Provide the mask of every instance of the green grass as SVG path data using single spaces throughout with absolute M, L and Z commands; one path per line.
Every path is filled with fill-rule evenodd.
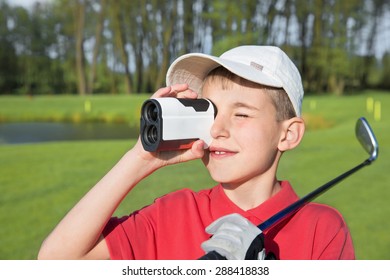
M 310 96 L 306 98 L 302 108 L 309 128 L 299 148 L 283 155 L 278 175 L 280 179 L 287 179 L 291 181 L 299 195 L 304 195 L 366 159 L 367 155 L 356 140 L 354 134 L 354 127 L 357 117 L 366 116 L 375 132 L 380 146 L 380 153 L 377 162 L 348 178 L 320 197 L 316 201 L 326 203 L 335 207 L 342 213 L 352 233 L 358 259 L 390 259 L 390 223 L 387 219 L 390 211 L 389 169 L 390 129 L 390 96 L 381 92 L 347 97 L 324 96 L 318 97 Z M 35 259 L 41 242 L 66 213 L 112 166 L 134 143 L 134 140 L 110 141 L 83 141 L 17 145 L 0 145 L 0 259 Z M 211 187 L 214 183 L 199 160 L 198 161 L 168 167 L 153 174 L 138 185 L 117 210 L 116 215 L 120 216 L 151 203 L 153 199 L 166 193 L 184 187 L 199 189 Z M 12 105 L 11 97 L 0 98 L 0 114 L 14 120 L 25 109 L 32 115 L 50 115 L 47 111 L 57 108 L 64 107 L 65 112 L 75 112 L 74 106 L 80 107 L 80 99 L 76 97 L 38 97 L 43 105 L 41 112 L 36 109 L 29 108 L 29 100 L 22 98 L 12 100 L 18 105 Z M 112 115 L 136 115 L 135 106 L 130 108 L 135 102 L 129 97 L 100 96 L 95 99 L 103 102 L 99 105 L 103 115 L 105 102 L 108 110 Z M 366 99 L 369 95 L 382 104 L 382 116 L 380 121 L 375 121 L 373 114 L 366 112 Z M 135 97 L 140 104 L 141 97 Z M 6 106 L 14 108 L 5 110 Z
M 140 109 L 142 104 L 150 95 L 142 94 L 136 95 L 102 95 L 86 96 L 82 97 L 74 95 L 48 96 L 36 96 L 31 98 L 27 96 L 6 96 L 0 98 L 0 122 L 19 122 L 42 121 L 65 122 L 72 122 L 76 123 L 85 122 L 128 123 L 133 126 L 138 126 Z
M 0 179 L 1 192 L 0 201 L 0 259 L 34 259 L 44 238 L 75 203 L 103 176 L 135 141 L 118 141 L 64 142 L 48 144 L 18 145 L 6 145 L 0 146 L 0 168 L 1 172 Z M 139 184 L 118 209 L 116 215 L 123 215 L 151 203 L 153 199 L 170 191 L 186 187 L 206 188 L 213 185 L 200 161 L 191 163 L 168 167 L 155 173 Z M 198 174 L 195 184 L 193 174 Z

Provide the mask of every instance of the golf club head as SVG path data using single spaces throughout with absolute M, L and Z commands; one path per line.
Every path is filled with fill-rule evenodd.
M 362 117 L 357 120 L 357 121 L 355 130 L 357 138 L 363 147 L 367 152 L 370 156 L 368 160 L 370 162 L 372 162 L 377 159 L 378 155 L 378 143 L 372 129 L 371 128 L 367 120 L 363 117 Z

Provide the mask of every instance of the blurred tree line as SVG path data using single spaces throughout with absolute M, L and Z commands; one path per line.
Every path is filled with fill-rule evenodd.
M 390 27 L 384 24 L 390 13 L 390 3 L 385 0 L 244 0 L 238 1 L 212 0 L 140 0 L 136 1 L 120 0 L 54 0 L 43 4 L 37 3 L 30 9 L 9 5 L 6 0 L 0 0 L 0 94 L 49 94 L 74 93 L 78 94 L 152 92 L 165 83 L 165 74 L 169 65 L 177 56 L 190 52 L 203 52 L 218 55 L 229 48 L 243 44 L 264 44 L 280 46 L 293 58 L 301 72 L 306 92 L 329 92 L 339 94 L 349 91 L 370 88 L 390 89 L 390 49 L 378 58 L 375 51 L 379 42 L 389 45 L 390 38 L 382 37 L 385 29 Z

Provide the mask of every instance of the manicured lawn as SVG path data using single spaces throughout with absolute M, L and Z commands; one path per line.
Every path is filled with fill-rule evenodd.
M 137 95 L 98 95 L 81 97 L 74 95 L 48 96 L 35 96 L 31 98 L 26 96 L 10 96 L 0 97 L 0 122 L 17 122 L 40 121 L 69 122 L 95 122 L 122 123 L 126 122 L 132 125 L 137 126 L 139 122 L 139 114 L 141 106 L 144 100 L 151 95 L 139 94 Z

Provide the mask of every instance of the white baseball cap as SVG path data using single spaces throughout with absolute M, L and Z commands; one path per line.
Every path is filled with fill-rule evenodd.
M 253 82 L 264 85 L 279 88 L 283 88 L 287 93 L 294 107 L 297 116 L 301 116 L 301 106 L 304 93 L 302 83 L 301 77 L 297 68 L 287 55 L 279 48 L 274 46 L 261 46 L 250 45 L 246 46 L 240 46 L 232 49 L 224 53 L 219 57 L 198 53 L 192 53 L 181 56 L 172 63 L 167 72 L 166 81 L 168 86 L 175 84 L 187 83 L 192 90 L 199 93 L 205 78 L 209 72 L 219 66 L 221 66 L 240 77 Z

